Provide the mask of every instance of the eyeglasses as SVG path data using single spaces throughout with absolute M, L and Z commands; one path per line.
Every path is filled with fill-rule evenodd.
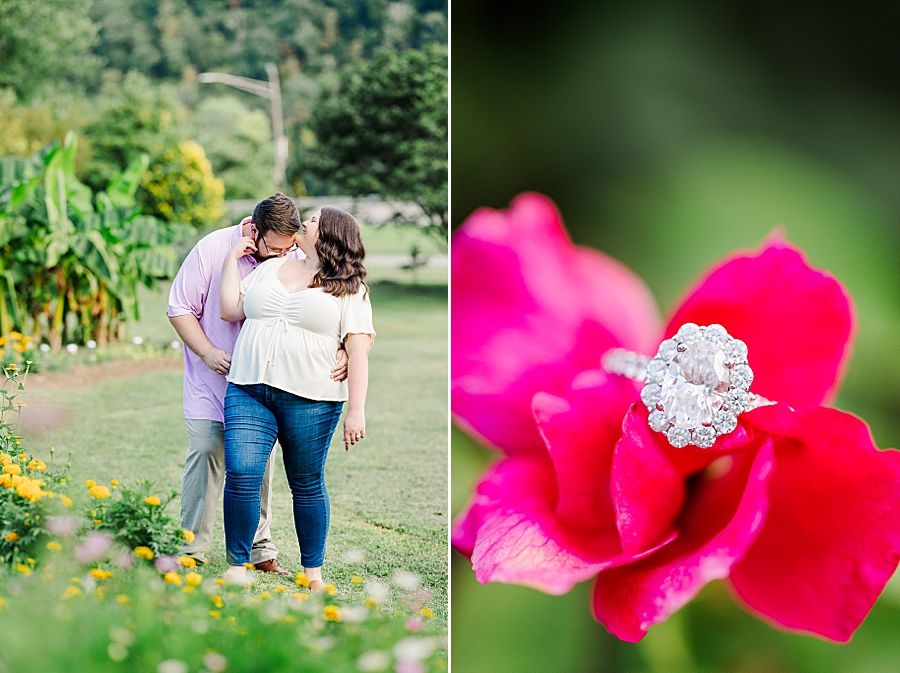
M 285 250 L 272 250 L 268 245 L 263 236 L 259 236 L 257 241 L 261 241 L 266 248 L 266 257 L 282 257 L 292 252 L 296 251 L 298 248 L 297 244 L 292 245 L 289 249 Z

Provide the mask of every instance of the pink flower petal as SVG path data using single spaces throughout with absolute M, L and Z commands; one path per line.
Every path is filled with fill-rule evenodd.
M 671 533 L 673 525 L 682 510 L 686 495 L 686 480 L 689 475 L 703 470 L 725 451 L 733 451 L 749 444 L 753 436 L 743 424 L 727 436 L 721 437 L 711 449 L 701 449 L 691 446 L 674 449 L 663 434 L 652 431 L 648 425 L 646 408 L 637 403 L 625 416 L 622 435 L 615 448 L 610 479 L 612 496 L 616 512 L 616 522 L 624 552 L 635 553 L 654 545 L 662 538 Z
M 508 211 L 481 209 L 472 214 L 453 238 L 452 263 L 452 340 L 453 344 L 452 411 L 463 427 L 511 455 L 544 454 L 544 447 L 531 416 L 531 400 L 536 392 L 562 393 L 577 372 L 597 368 L 604 351 L 619 345 L 645 352 L 657 344 L 659 319 L 655 303 L 643 282 L 622 264 L 595 251 L 573 246 L 551 201 L 537 194 L 527 194 L 515 198 Z
M 755 375 L 751 390 L 774 401 L 784 402 L 794 407 L 813 406 L 830 400 L 838 387 L 849 359 L 855 327 L 855 316 L 851 298 L 841 284 L 829 273 L 809 267 L 801 250 L 773 235 L 760 251 L 735 255 L 717 266 L 688 293 L 686 299 L 670 321 L 666 334 L 671 337 L 683 323 L 692 322 L 702 325 L 717 323 L 723 325 L 731 335 L 744 341 L 749 349 L 749 363 Z
M 622 436 L 616 446 L 612 464 L 611 487 L 616 513 L 616 522 L 623 550 L 627 552 L 634 552 L 649 546 L 671 530 L 686 498 L 685 476 L 669 458 L 668 453 L 658 440 L 662 436 L 648 428 L 645 413 L 643 418 L 632 409 L 625 417 Z
M 768 503 L 767 484 L 773 465 L 771 440 L 765 440 L 757 453 L 751 445 L 733 454 L 721 455 L 702 473 L 692 479 L 686 507 L 677 524 L 681 534 L 678 539 L 641 561 L 601 572 L 595 585 L 593 602 L 594 614 L 614 635 L 626 641 L 637 642 L 645 635 L 649 627 L 663 621 L 693 598 L 705 584 L 712 580 L 727 577 L 733 564 L 742 557 L 755 538 L 765 518 Z
M 574 390 L 564 398 L 541 392 L 535 395 L 532 405 L 536 421 L 554 466 L 558 496 L 554 512 L 558 520 L 574 530 L 607 532 L 615 529 L 615 513 L 610 495 L 610 474 L 613 450 L 621 432 L 622 418 L 635 396 L 633 387 L 621 377 L 597 372 L 597 377 L 591 383 L 591 387 Z
M 552 464 L 545 459 L 520 457 L 502 460 L 488 469 L 478 487 L 471 506 L 455 521 L 452 537 L 455 547 L 470 556 L 477 579 L 481 584 L 493 581 L 525 585 L 555 595 L 566 593 L 577 583 L 593 577 L 601 569 L 634 560 L 635 556 L 622 554 L 614 526 L 585 536 L 565 526 L 555 517 L 556 487 Z
M 806 408 L 793 412 L 784 405 L 760 408 L 746 415 L 747 420 L 775 437 L 776 469 L 770 483 L 770 514 L 755 544 L 732 571 L 731 582 L 738 596 L 754 611 L 780 627 L 809 632 L 834 641 L 846 642 L 868 613 L 900 560 L 900 452 L 894 450 L 878 451 L 865 424 L 850 414 L 827 408 Z

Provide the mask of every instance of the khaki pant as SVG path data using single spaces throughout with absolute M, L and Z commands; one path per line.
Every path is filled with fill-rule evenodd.
M 195 532 L 195 539 L 183 548 L 182 553 L 205 562 L 204 551 L 208 549 L 212 541 L 218 504 L 222 497 L 225 475 L 224 446 L 224 423 L 210 420 L 186 419 L 189 442 L 189 450 L 184 470 L 181 501 L 181 527 Z M 277 558 L 277 550 L 270 537 L 271 509 L 271 491 L 274 475 L 273 467 L 275 453 L 274 449 L 269 458 L 260 492 L 260 519 L 251 551 L 251 564 Z

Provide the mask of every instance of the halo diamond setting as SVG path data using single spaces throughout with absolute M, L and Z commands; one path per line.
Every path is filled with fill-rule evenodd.
M 650 359 L 621 349 L 615 349 L 604 356 L 603 365 L 608 371 L 646 382 L 640 398 L 649 411 L 648 422 L 653 431 L 664 433 L 672 446 L 679 448 L 691 445 L 701 448 L 711 448 L 719 436 L 728 434 L 736 428 L 738 414 L 772 402 L 748 392 L 754 376 L 747 360 L 748 350 L 744 342 L 729 335 L 721 325 L 699 326 L 693 323 L 686 323 L 680 327 L 676 335 L 660 344 L 656 356 Z

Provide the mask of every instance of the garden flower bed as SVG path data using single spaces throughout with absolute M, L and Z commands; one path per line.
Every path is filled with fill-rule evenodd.
M 354 577 L 350 587 L 310 593 L 305 574 L 261 592 L 250 586 L 228 586 L 219 578 L 205 576 L 192 558 L 177 555 L 182 543 L 192 538 L 166 515 L 166 506 L 177 494 L 159 494 L 147 480 L 72 483 L 69 462 L 60 467 L 54 452 L 48 465 L 25 450 L 16 430 L 26 372 L 15 366 L 6 368 L 0 422 L 0 630 L 4 635 L 0 669 L 11 671 L 152 671 L 158 673 L 237 671 L 393 671 L 409 673 L 446 670 L 446 641 L 433 625 L 428 592 L 420 588 L 415 574 L 399 572 L 393 576 L 393 588 L 383 579 Z M 34 634 L 46 634 L 36 647 Z

